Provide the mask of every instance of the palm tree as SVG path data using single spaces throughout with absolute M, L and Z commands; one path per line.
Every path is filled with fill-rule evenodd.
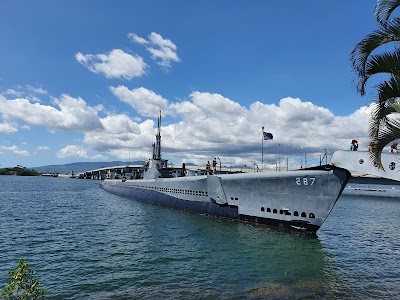
M 375 14 L 379 28 L 368 35 L 358 43 L 351 53 L 350 58 L 353 68 L 356 73 L 355 81 L 357 93 L 364 97 L 366 90 L 367 81 L 374 75 L 379 74 L 386 74 L 389 78 L 376 86 L 376 93 L 374 97 L 375 104 L 372 111 L 369 126 L 369 134 L 373 149 L 370 156 L 373 161 L 379 168 L 383 168 L 381 162 L 381 152 L 386 145 L 400 136 L 400 44 L 400 18 L 390 18 L 393 11 L 400 6 L 400 0 L 383 0 L 375 6 Z M 393 44 L 390 51 L 380 51 L 384 45 Z

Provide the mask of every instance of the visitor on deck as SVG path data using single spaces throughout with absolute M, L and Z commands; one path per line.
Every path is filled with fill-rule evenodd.
M 354 140 L 351 141 L 350 150 L 353 151 L 357 151 L 358 149 L 358 144 L 357 140 L 352 139 Z
M 206 174 L 209 175 L 211 174 L 211 168 L 209 160 L 206 165 Z
M 389 152 L 389 153 L 394 154 L 398 154 L 397 146 L 398 144 L 399 143 L 395 142 L 391 145 Z
M 213 173 L 216 174 L 217 161 L 216 158 L 214 158 L 213 163 Z

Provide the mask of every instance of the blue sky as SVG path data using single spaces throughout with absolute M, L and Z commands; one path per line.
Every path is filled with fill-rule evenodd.
M 299 163 L 299 157 L 307 153 L 310 157 L 319 157 L 323 150 L 346 149 L 352 137 L 358 139 L 363 148 L 367 143 L 367 126 L 370 98 L 357 96 L 352 85 L 353 75 L 349 60 L 349 53 L 364 36 L 376 28 L 373 12 L 376 2 L 361 0 L 339 1 L 118 1 L 27 1 L 4 0 L 0 2 L 0 163 L 2 167 L 20 165 L 31 167 L 80 161 L 143 160 L 150 157 L 154 122 L 160 109 L 163 113 L 163 157 L 177 164 L 185 161 L 201 164 L 218 155 L 225 165 L 259 163 L 261 159 L 261 127 L 274 134 L 274 140 L 265 143 L 264 160 L 272 168 L 279 156 L 288 157 L 293 164 Z

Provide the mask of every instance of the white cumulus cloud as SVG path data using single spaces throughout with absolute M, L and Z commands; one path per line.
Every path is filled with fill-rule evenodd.
M 67 158 L 71 157 L 76 158 L 81 158 L 93 160 L 103 160 L 107 159 L 107 157 L 100 154 L 89 156 L 88 154 L 88 150 L 83 147 L 76 145 L 69 145 L 58 151 L 59 152 L 55 155 L 59 158 Z
M 167 69 L 171 67 L 171 62 L 179 62 L 180 60 L 177 54 L 177 47 L 170 39 L 166 39 L 157 33 L 153 32 L 149 35 L 147 40 L 144 38 L 140 37 L 133 33 L 129 33 L 128 36 L 133 42 L 144 45 L 151 54 L 151 58 L 156 61 L 156 63 L 163 67 L 163 68 Z
M 29 152 L 25 150 L 21 150 L 21 149 L 14 145 L 14 146 L 7 147 L 5 146 L 0 146 L 0 149 L 6 150 L 18 155 L 25 156 L 29 156 Z
M 135 130 L 128 130 L 124 132 L 121 130 L 113 130 L 115 125 L 111 125 L 115 119 L 117 124 L 126 123 L 125 117 L 118 116 L 120 117 L 110 117 L 103 120 L 106 130 L 101 132 L 99 131 L 85 134 L 83 141 L 86 144 L 92 149 L 101 152 L 105 152 L 121 159 L 126 160 L 130 157 L 132 159 L 137 159 L 142 160 L 148 156 L 148 152 L 152 142 L 154 124 L 152 120 L 146 120 L 139 124 L 128 122 L 129 124 L 122 125 Z
M 80 146 L 74 145 L 69 145 L 57 152 L 57 157 L 62 158 L 73 157 L 82 158 L 86 158 L 88 157 L 86 149 Z
M 37 150 L 41 151 L 50 150 L 50 148 L 46 146 L 40 146 L 36 147 L 36 151 Z
M 18 99 L 9 100 L 2 96 L 0 96 L 0 113 L 8 118 L 19 119 L 29 124 L 44 126 L 51 130 L 80 131 L 85 131 L 102 130 L 103 128 L 102 124 L 98 116 L 98 111 L 94 108 L 88 106 L 84 100 L 80 98 L 74 98 L 65 94 L 58 99 L 53 100 L 58 107 L 58 108 L 48 105 L 43 105 L 39 103 L 31 103 L 30 100 L 17 98 Z
M 148 117 L 154 117 L 158 116 L 160 110 L 166 109 L 168 106 L 168 101 L 161 96 L 152 91 L 142 87 L 130 90 L 124 86 L 119 86 L 117 87 L 110 87 L 111 92 L 118 98 L 122 101 L 130 105 L 142 115 Z
M 18 128 L 7 123 L 0 123 L 0 133 L 4 133 L 8 134 L 10 133 L 14 133 L 18 131 Z
M 45 95 L 49 93 L 44 89 L 40 87 L 34 87 L 29 85 L 28 84 L 27 89 L 36 94 L 38 94 Z
M 140 133 L 140 130 L 138 125 L 130 119 L 131 118 L 126 115 L 122 114 L 118 115 L 111 115 L 101 119 L 104 128 L 104 132 L 115 134 L 132 133 L 136 134 Z
M 118 78 L 131 79 L 136 77 L 140 77 L 146 72 L 147 66 L 142 57 L 136 55 L 132 55 L 127 53 L 120 49 L 112 49 L 109 53 L 105 54 L 99 54 L 95 55 L 89 54 L 83 54 L 80 52 L 76 53 L 75 57 L 78 62 L 89 69 L 92 73 L 100 73 L 109 78 Z
M 32 102 L 42 102 L 42 101 L 38 96 L 42 97 L 48 94 L 48 92 L 44 89 L 40 87 L 36 87 L 29 85 L 24 86 L 20 85 L 17 86 L 13 88 L 10 88 L 0 94 L 6 97 L 10 97 L 21 98 L 27 99 Z

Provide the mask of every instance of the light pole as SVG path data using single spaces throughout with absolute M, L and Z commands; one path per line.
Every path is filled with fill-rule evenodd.
M 280 142 L 278 145 L 278 169 L 280 172 Z

